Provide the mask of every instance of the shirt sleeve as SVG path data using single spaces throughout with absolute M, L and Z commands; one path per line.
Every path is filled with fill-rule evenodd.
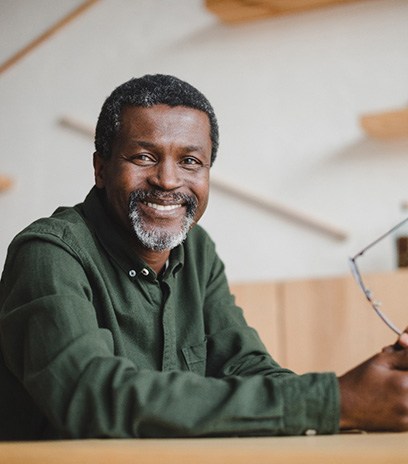
M 281 421 L 278 428 L 278 434 L 285 434 L 289 435 L 307 433 L 332 433 L 338 431 L 339 411 L 339 395 L 337 379 L 333 373 L 313 373 L 298 375 L 287 369 L 280 366 L 270 355 L 255 330 L 247 325 L 241 308 L 237 307 L 226 278 L 224 265 L 215 252 L 214 244 L 210 243 L 214 259 L 207 287 L 205 310 L 207 330 L 207 367 L 209 375 L 219 378 L 233 376 L 254 377 L 260 382 L 265 382 L 277 405 L 279 404 L 282 412 Z M 248 395 L 246 406 L 255 408 L 259 401 L 257 395 Z M 259 376 L 264 376 L 263 381 Z
M 302 376 L 291 374 L 279 376 L 267 375 L 264 367 L 252 375 L 253 367 L 241 370 L 232 367 L 231 355 L 225 356 L 231 361 L 220 367 L 224 375 L 205 378 L 194 373 L 177 371 L 163 372 L 141 369 L 125 357 L 116 356 L 111 331 L 100 327 L 92 299 L 92 291 L 87 274 L 76 252 L 57 237 L 30 237 L 11 248 L 1 283 L 0 338 L 2 353 L 8 368 L 32 399 L 49 423 L 47 434 L 50 438 L 129 437 L 175 437 L 245 435 L 278 435 L 301 434 L 312 427 L 320 433 L 333 433 L 338 431 L 338 392 L 335 375 L 331 374 L 313 374 Z M 237 335 L 230 327 L 228 337 L 252 346 L 253 342 L 245 341 L 245 335 Z M 213 334 L 213 349 L 222 353 L 221 343 L 217 340 L 223 333 Z

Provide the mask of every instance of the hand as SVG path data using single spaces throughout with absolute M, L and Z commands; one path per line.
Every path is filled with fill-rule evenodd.
M 341 400 L 340 429 L 358 429 L 375 431 L 408 431 L 408 348 L 398 342 L 398 349 L 395 345 L 386 348 L 381 352 L 348 372 L 339 378 Z

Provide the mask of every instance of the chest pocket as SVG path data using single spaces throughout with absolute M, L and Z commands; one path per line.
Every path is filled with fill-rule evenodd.
M 182 348 L 182 352 L 189 371 L 193 372 L 200 375 L 205 376 L 206 368 L 207 346 L 207 341 L 202 342 L 202 343 L 195 345 Z

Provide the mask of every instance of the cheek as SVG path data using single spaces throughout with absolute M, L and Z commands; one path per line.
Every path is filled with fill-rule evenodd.
M 134 189 L 131 183 L 129 183 L 127 179 L 123 177 L 117 177 L 115 181 L 106 186 L 106 192 L 108 200 L 111 205 L 116 211 L 119 215 L 127 215 L 129 196 Z
M 195 194 L 198 200 L 198 203 L 197 218 L 201 217 L 205 210 L 207 206 L 209 197 L 209 190 L 208 179 L 201 183 L 196 186 Z
M 143 187 L 144 183 L 142 179 L 129 169 L 124 169 L 119 171 L 117 175 L 113 178 L 114 180 L 111 185 L 111 189 L 114 195 L 118 198 L 126 199 L 127 201 L 131 192 L 138 189 Z

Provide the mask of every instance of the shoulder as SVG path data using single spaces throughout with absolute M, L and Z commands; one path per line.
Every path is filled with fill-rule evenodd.
M 66 247 L 78 253 L 82 242 L 89 240 L 91 233 L 82 213 L 81 204 L 74 207 L 60 207 L 49 217 L 42 218 L 37 220 L 28 226 L 16 235 L 10 246 L 10 249 L 17 248 L 28 242 L 42 241 L 49 242 Z

